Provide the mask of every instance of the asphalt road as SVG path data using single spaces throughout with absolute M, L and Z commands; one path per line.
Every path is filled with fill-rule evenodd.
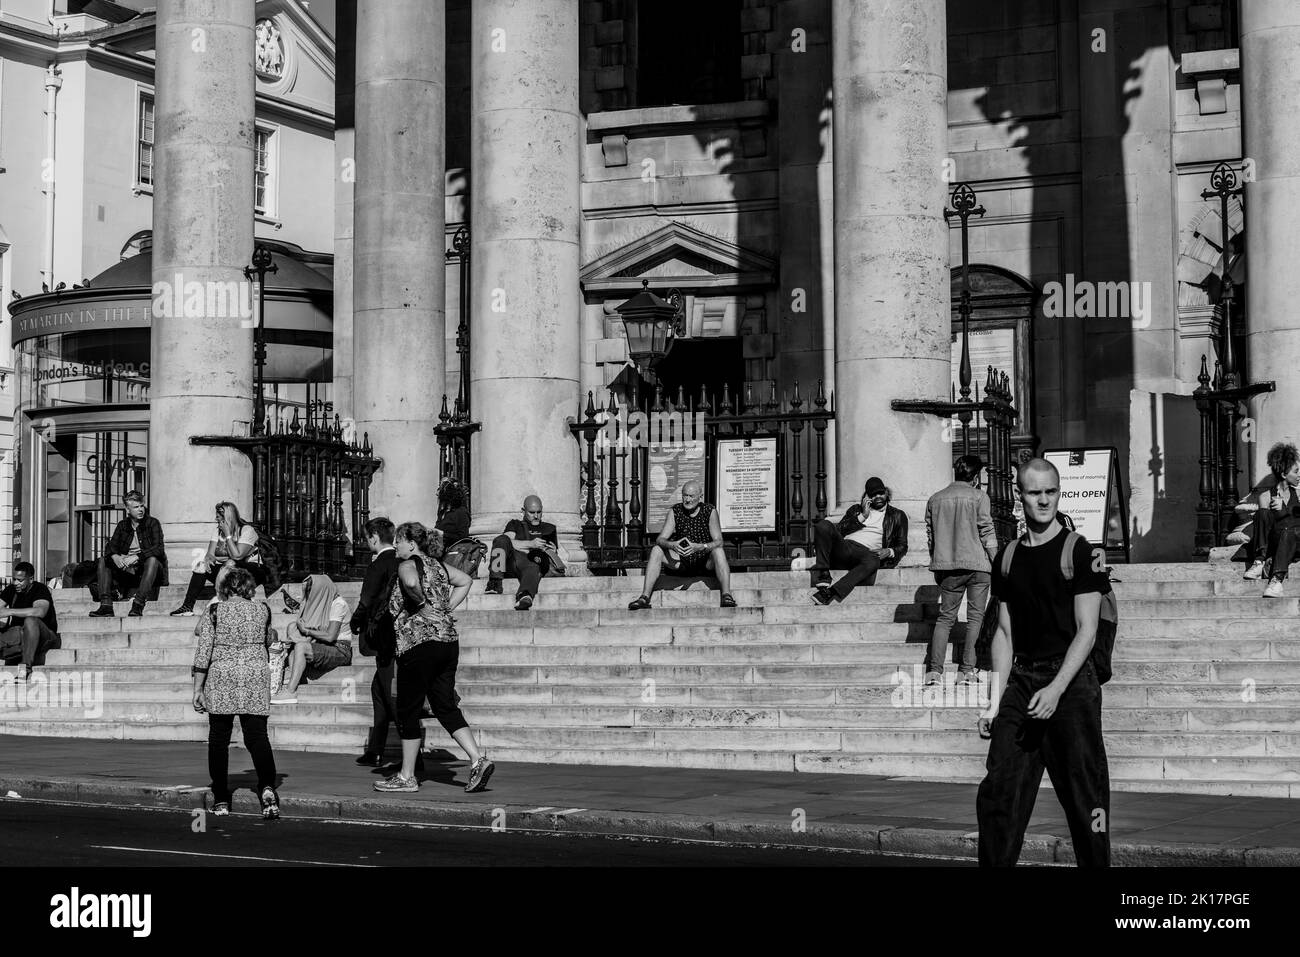
M 185 810 L 0 799 L 0 861 L 6 867 L 149 866 L 305 866 L 362 867 L 389 866 L 669 866 L 900 867 L 974 863 L 847 851 L 567 835 L 482 828 L 286 819 L 266 823 L 258 816 L 238 814 L 219 819 L 207 814 L 202 820 Z

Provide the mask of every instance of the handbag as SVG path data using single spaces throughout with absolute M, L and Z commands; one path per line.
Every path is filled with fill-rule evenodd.
M 487 551 L 487 546 L 480 540 L 472 538 L 464 538 L 445 549 L 442 560 L 444 565 L 456 568 L 466 574 L 472 579 L 476 578 L 478 568 Z

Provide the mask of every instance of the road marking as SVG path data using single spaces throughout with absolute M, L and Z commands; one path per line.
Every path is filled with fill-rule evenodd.
M 359 867 L 372 867 L 376 865 L 328 862 L 236 855 L 215 854 L 162 849 L 157 849 L 116 846 L 89 845 L 90 848 L 143 853 L 167 854 L 183 856 L 278 863 L 299 864 L 318 866 Z
M 537 813 L 551 811 L 555 810 L 555 808 L 550 806 L 542 806 L 544 807 L 539 807 L 523 812 L 526 813 Z
M 587 810 L 584 808 L 572 808 L 557 812 L 557 816 L 564 816 L 569 814 L 581 812 Z

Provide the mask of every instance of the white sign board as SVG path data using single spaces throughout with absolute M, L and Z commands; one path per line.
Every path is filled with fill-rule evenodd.
M 1060 473 L 1061 489 L 1058 509 L 1072 518 L 1076 529 L 1086 540 L 1095 545 L 1105 546 L 1109 507 L 1109 491 L 1111 484 L 1113 461 L 1113 450 L 1109 448 L 1044 451 L 1044 458 L 1055 466 Z
M 776 531 L 777 478 L 777 439 L 773 437 L 746 439 L 719 439 L 716 444 L 716 502 L 722 533 Z

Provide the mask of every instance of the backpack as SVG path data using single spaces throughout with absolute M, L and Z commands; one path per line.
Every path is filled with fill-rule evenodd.
M 266 576 L 264 587 L 265 596 L 269 597 L 282 586 L 283 564 L 280 551 L 274 538 L 269 532 L 259 528 L 257 547 Z
M 1112 658 L 1118 623 L 1118 607 L 1114 589 L 1102 596 L 1095 641 L 1090 657 L 1096 671 L 1099 684 L 1106 684 L 1112 676 Z M 1081 534 L 1071 530 L 1063 533 L 1066 538 L 1061 555 L 1061 572 L 1067 582 L 1074 578 L 1074 564 L 1073 553 L 1076 542 L 1082 539 Z M 1019 540 L 1014 538 L 1003 551 L 1000 567 L 1002 578 L 1006 579 L 1010 572 L 1013 554 Z

